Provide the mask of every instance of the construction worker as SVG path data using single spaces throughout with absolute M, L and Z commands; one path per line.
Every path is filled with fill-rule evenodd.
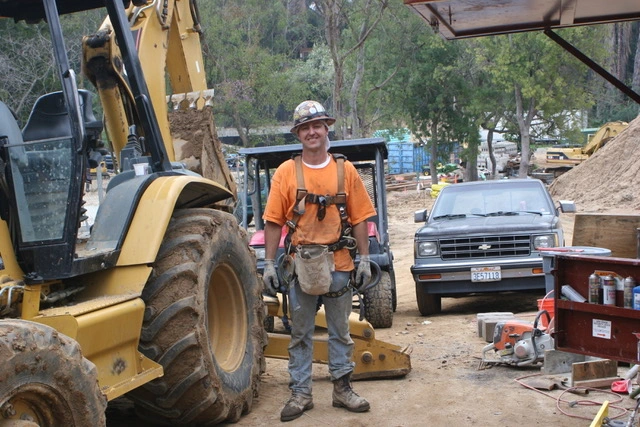
M 275 266 L 275 258 L 284 225 L 289 227 L 286 249 L 294 261 L 295 275 L 289 286 L 289 303 L 292 328 L 290 344 L 288 348 L 291 396 L 281 411 L 281 421 L 294 420 L 313 407 L 312 386 L 313 338 L 319 294 L 325 307 L 328 336 L 328 367 L 334 387 L 332 397 L 334 407 L 342 407 L 353 412 L 364 412 L 370 409 L 369 402 L 353 391 L 350 380 L 355 364 L 351 359 L 354 345 L 349 333 L 349 318 L 352 307 L 352 289 L 365 286 L 371 281 L 371 274 L 366 219 L 376 214 L 365 187 L 352 163 L 329 154 L 329 128 L 335 121 L 317 101 L 303 101 L 294 111 L 294 124 L 291 130 L 302 143 L 302 154 L 296 159 L 289 160 L 280 165 L 273 176 L 270 192 L 264 214 L 266 261 L 263 276 L 266 292 L 275 295 L 280 286 Z M 355 276 L 352 252 L 356 245 L 360 255 L 360 261 Z M 344 177 L 343 193 L 339 193 L 338 176 L 340 172 Z M 348 215 L 346 228 L 350 233 L 345 235 L 345 219 Z

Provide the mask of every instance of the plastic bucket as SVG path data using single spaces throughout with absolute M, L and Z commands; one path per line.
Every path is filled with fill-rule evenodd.
M 550 318 L 553 319 L 555 315 L 555 308 L 554 297 L 548 298 L 539 299 L 537 300 L 538 306 L 538 311 L 542 310 L 546 310 L 549 314 Z M 542 327 L 547 328 L 548 326 L 547 316 L 543 314 L 540 317 L 539 322 Z

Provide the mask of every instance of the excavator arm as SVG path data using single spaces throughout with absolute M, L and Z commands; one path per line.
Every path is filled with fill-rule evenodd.
M 603 147 L 606 143 L 616 136 L 621 132 L 628 127 L 628 123 L 620 121 L 609 122 L 600 127 L 595 134 L 589 137 L 588 141 L 583 150 L 583 154 L 587 156 L 593 155 L 598 150 Z
M 236 186 L 225 162 L 215 130 L 211 110 L 197 111 L 211 104 L 214 91 L 207 88 L 201 42 L 201 31 L 196 0 L 175 0 L 162 2 L 155 0 L 142 6 L 131 5 L 127 9 L 127 18 L 134 40 L 162 139 L 163 149 L 169 162 L 183 161 L 183 151 L 190 155 L 194 152 L 194 147 L 176 152 L 176 136 L 173 131 L 169 109 L 188 115 L 199 114 L 198 120 L 188 119 L 181 122 L 207 121 L 209 134 L 200 141 L 185 141 L 191 145 L 197 145 L 197 165 L 189 164 L 189 168 L 223 185 L 235 195 Z M 119 159 L 122 151 L 136 134 L 145 138 L 143 126 L 133 107 L 136 103 L 128 83 L 127 74 L 117 42 L 113 36 L 113 23 L 107 18 L 96 34 L 85 38 L 83 42 L 83 69 L 98 91 L 105 114 L 105 128 L 113 149 Z M 180 142 L 179 147 L 183 148 L 185 135 L 179 135 Z M 142 151 L 152 151 L 142 143 Z

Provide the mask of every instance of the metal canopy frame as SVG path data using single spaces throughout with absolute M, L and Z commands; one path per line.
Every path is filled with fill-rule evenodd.
M 628 21 L 640 20 L 640 0 L 617 0 L 611 1 L 593 0 L 419 0 L 404 0 L 404 4 L 413 10 L 437 32 L 448 40 L 531 31 L 541 31 L 556 43 L 636 102 L 640 104 L 640 95 L 622 82 L 557 34 L 553 29 Z

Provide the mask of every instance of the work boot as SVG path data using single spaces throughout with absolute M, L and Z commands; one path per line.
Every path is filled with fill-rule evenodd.
M 281 412 L 281 418 L 280 418 L 282 422 L 294 420 L 302 415 L 304 411 L 312 409 L 314 405 L 311 397 L 304 396 L 300 394 L 293 393 L 285 405 Z
M 334 385 L 333 396 L 333 407 L 342 407 L 352 412 L 364 412 L 370 410 L 370 405 L 368 401 L 360 396 L 352 389 L 350 381 L 351 374 L 347 374 L 337 380 L 333 381 Z

